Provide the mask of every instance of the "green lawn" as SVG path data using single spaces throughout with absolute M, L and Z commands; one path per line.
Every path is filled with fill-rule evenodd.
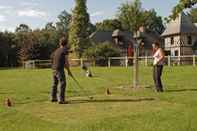
M 165 93 L 159 94 L 154 92 L 153 88 L 151 68 L 147 67 L 140 70 L 140 83 L 142 87 L 138 89 L 132 89 L 131 87 L 132 75 L 131 68 L 127 68 L 115 67 L 110 69 L 106 68 L 92 68 L 95 77 L 91 78 L 82 77 L 83 75 L 79 68 L 73 68 L 72 71 L 81 84 L 90 94 L 94 96 L 94 100 L 89 100 L 85 95 L 73 82 L 69 77 L 68 79 L 67 98 L 71 104 L 65 105 L 60 105 L 49 102 L 49 97 L 51 82 L 51 69 L 39 70 L 31 70 L 13 69 L 9 70 L 5 69 L 0 70 L 0 131 L 197 131 L 197 125 L 197 67 L 183 66 L 185 67 L 165 67 L 163 75 L 163 81 L 165 88 Z M 14 106 L 10 108 L 4 106 L 3 103 L 7 97 L 11 98 L 14 103 Z M 106 93 L 106 88 L 109 88 L 113 95 L 107 96 Z

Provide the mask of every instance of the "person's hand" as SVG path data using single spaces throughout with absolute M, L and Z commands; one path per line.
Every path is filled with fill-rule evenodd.
M 157 64 L 157 62 L 155 62 L 154 61 L 153 66 L 156 66 Z

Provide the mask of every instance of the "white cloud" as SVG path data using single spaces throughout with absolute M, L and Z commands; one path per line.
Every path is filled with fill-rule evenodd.
M 0 22 L 2 22 L 6 21 L 6 17 L 2 15 L 0 15 Z
M 30 7 L 34 6 L 38 6 L 39 4 L 35 2 L 22 2 L 21 5 L 24 6 L 30 6 Z
M 26 9 L 28 10 L 19 10 L 17 13 L 18 16 L 22 16 L 31 17 L 42 17 L 46 18 L 47 17 L 47 13 L 43 11 L 30 9 Z
M 6 15 L 10 15 L 14 13 L 15 12 L 14 7 L 10 6 L 0 5 L 0 12 L 5 15 L 8 16 Z
M 14 7 L 8 6 L 4 6 L 0 5 L 0 10 L 11 9 Z
M 104 14 L 104 12 L 102 11 L 98 11 L 93 13 L 89 16 L 93 17 L 100 16 Z
M 0 26 L 0 31 L 5 31 L 14 32 L 15 31 L 15 27 L 12 27 Z

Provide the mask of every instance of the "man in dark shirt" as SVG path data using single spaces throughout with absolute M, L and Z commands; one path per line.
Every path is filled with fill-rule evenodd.
M 53 102 L 57 102 L 58 101 L 57 96 L 57 90 L 58 82 L 60 82 L 60 89 L 59 100 L 59 104 L 66 104 L 65 100 L 65 96 L 66 82 L 64 68 L 65 67 L 68 73 L 68 75 L 71 75 L 72 77 L 72 74 L 69 67 L 68 56 L 67 39 L 66 37 L 62 37 L 59 42 L 59 46 L 61 46 L 57 49 L 56 49 L 52 56 L 52 60 L 53 78 L 53 83 L 51 97 L 52 97 L 51 101 Z

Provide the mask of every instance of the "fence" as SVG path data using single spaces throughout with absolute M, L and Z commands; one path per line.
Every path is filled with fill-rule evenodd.
M 190 65 L 196 66 L 197 64 L 197 56 L 195 55 L 191 55 L 193 56 L 166 56 L 165 59 L 165 65 L 172 66 Z M 117 61 L 118 59 L 120 62 L 120 66 L 124 66 L 126 67 L 131 66 L 133 65 L 133 61 L 134 57 L 110 57 L 112 58 L 108 58 L 108 67 L 110 67 L 114 65 L 111 62 L 115 60 Z M 146 56 L 142 57 L 138 57 L 139 65 L 150 66 L 152 66 L 153 62 L 153 57 L 151 56 Z
M 107 67 L 120 66 L 125 67 L 132 66 L 134 57 L 110 57 L 106 59 L 105 58 L 93 59 L 70 59 L 69 61 L 71 66 L 84 66 L 82 65 L 91 66 L 102 66 Z M 176 66 L 187 65 L 191 65 L 196 66 L 197 64 L 197 55 L 192 55 L 194 56 L 166 56 L 165 60 L 165 64 L 169 66 Z M 26 68 L 46 68 L 51 67 L 51 60 L 32 60 L 24 62 L 23 67 Z M 152 66 L 153 61 L 153 57 L 149 56 L 146 56 L 142 57 L 138 57 L 139 65 L 148 66 Z

